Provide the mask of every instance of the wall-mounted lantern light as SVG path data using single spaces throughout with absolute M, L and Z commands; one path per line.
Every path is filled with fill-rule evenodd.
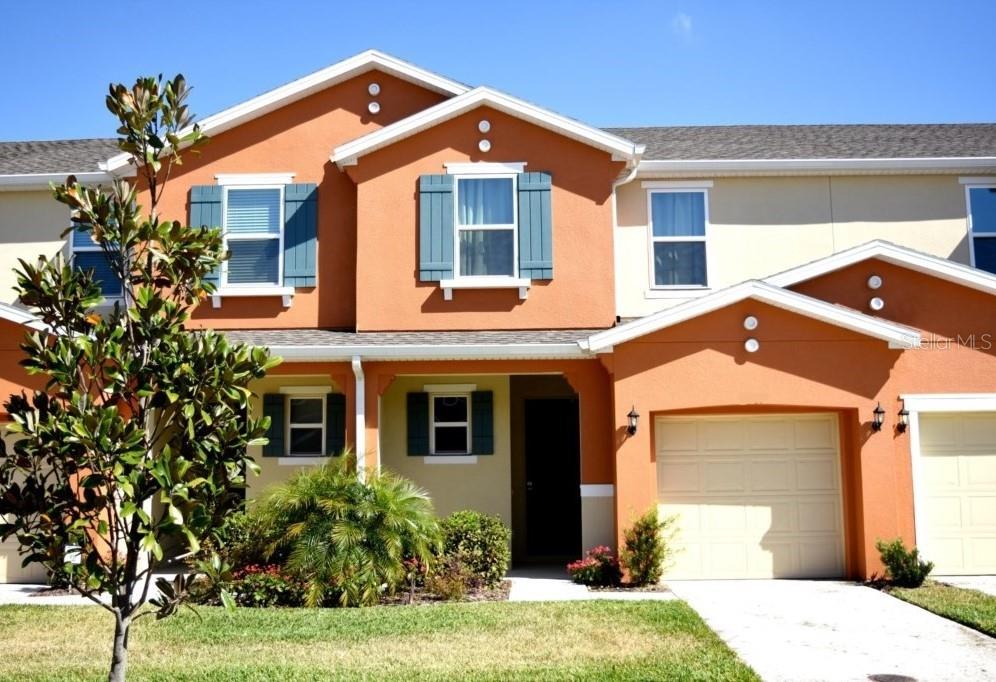
M 638 424 L 640 416 L 635 409 L 635 404 L 627 415 L 628 422 L 627 433 L 631 436 L 635 435 L 638 429 Z
M 873 412 L 873 420 L 871 426 L 874 431 L 879 431 L 882 429 L 884 421 L 885 412 L 879 402 Z
M 896 428 L 899 433 L 903 433 L 907 430 L 909 423 L 909 411 L 904 407 L 898 412 L 898 419 L 897 423 Z

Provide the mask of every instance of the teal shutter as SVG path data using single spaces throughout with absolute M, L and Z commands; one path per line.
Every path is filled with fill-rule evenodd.
M 346 444 L 345 432 L 346 428 L 346 408 L 345 395 L 340 393 L 329 393 L 326 397 L 326 454 L 330 456 L 340 455 L 344 449 Z
M 407 394 L 407 448 L 409 456 L 425 456 L 429 454 L 429 394 L 422 392 L 412 392 Z
M 471 396 L 472 455 L 490 455 L 494 453 L 494 440 L 493 391 L 474 391 Z
M 424 175 L 419 178 L 419 281 L 439 281 L 453 276 L 454 209 L 453 204 L 453 176 L 445 175 Z
M 284 437 L 285 419 L 285 396 L 281 394 L 263 394 L 263 415 L 270 418 L 270 425 L 267 431 L 268 442 L 263 448 L 263 457 L 280 457 L 285 455 Z
M 203 185 L 201 186 L 192 186 L 190 190 L 189 215 L 189 226 L 194 227 L 200 227 L 205 226 L 215 228 L 223 228 L 222 206 L 223 188 L 217 185 Z M 220 283 L 220 269 L 211 273 L 206 279 L 217 287 Z
M 549 280 L 553 278 L 552 216 L 551 205 L 552 179 L 550 173 L 540 172 L 527 172 L 518 174 L 518 221 L 519 277 L 541 280 Z
M 317 185 L 311 183 L 287 185 L 284 190 L 284 211 L 285 221 L 284 244 L 284 286 L 297 287 L 316 287 L 317 219 Z

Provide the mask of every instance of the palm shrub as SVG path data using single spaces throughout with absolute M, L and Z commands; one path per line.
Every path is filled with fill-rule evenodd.
M 412 558 L 429 565 L 437 551 L 439 540 L 438 524 L 428 494 L 409 480 L 390 473 L 367 472 L 365 482 L 357 475 L 354 456 L 346 452 L 343 457 L 331 460 L 323 466 L 301 471 L 285 483 L 270 490 L 252 510 L 262 532 L 279 538 L 269 546 L 269 553 L 287 551 L 286 569 L 305 580 L 305 603 L 309 606 L 330 605 L 357 606 L 376 604 L 383 593 L 392 594 L 405 585 L 408 575 L 405 561 Z
M 673 553 L 672 543 L 675 533 L 674 525 L 677 518 L 672 516 L 660 520 L 655 506 L 637 519 L 632 526 L 624 531 L 624 545 L 620 553 L 621 561 L 628 571 L 629 583 L 635 586 L 642 586 L 658 583 Z
M 934 563 L 920 559 L 918 548 L 907 549 L 900 537 L 888 542 L 881 540 L 876 541 L 876 547 L 880 553 L 881 559 L 886 568 L 887 576 L 893 584 L 899 587 L 913 588 L 920 587 L 934 568 Z

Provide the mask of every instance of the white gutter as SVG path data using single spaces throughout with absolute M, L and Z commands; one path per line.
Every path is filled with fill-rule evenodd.
M 365 412 L 365 379 L 360 356 L 356 355 L 351 358 L 351 363 L 355 379 L 354 403 L 355 407 L 355 445 L 357 474 L 361 481 L 365 479 L 365 458 L 366 452 L 365 431 L 366 427 Z
M 85 185 L 89 184 L 108 183 L 114 180 L 115 176 L 108 172 L 75 172 L 67 171 L 56 173 L 41 173 L 0 175 L 0 191 L 8 191 L 34 189 L 48 189 L 51 183 L 62 184 L 71 175 L 75 176 L 78 182 Z
M 313 345 L 267 346 L 271 353 L 289 362 L 351 362 L 359 356 L 367 360 L 480 359 L 572 359 L 589 357 L 579 342 L 549 344 L 530 343 L 512 344 L 383 345 Z
M 915 171 L 946 170 L 977 168 L 996 168 L 996 157 L 933 157 L 929 158 L 874 158 L 790 159 L 713 159 L 691 160 L 642 160 L 639 164 L 640 173 L 676 173 L 757 172 L 808 172 Z

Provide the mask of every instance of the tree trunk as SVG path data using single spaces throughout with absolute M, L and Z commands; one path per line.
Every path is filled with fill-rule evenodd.
M 114 638 L 111 666 L 108 677 L 108 682 L 125 682 L 126 678 L 128 636 L 131 623 L 131 618 L 125 618 L 116 614 Z

